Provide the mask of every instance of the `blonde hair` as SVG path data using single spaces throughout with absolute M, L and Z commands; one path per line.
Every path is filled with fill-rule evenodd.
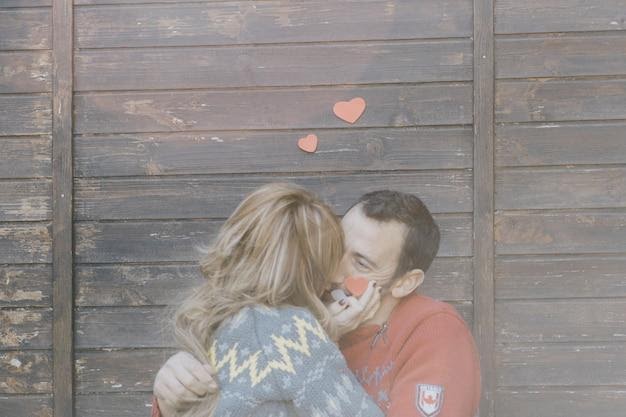
M 175 314 L 174 335 L 183 348 L 200 360 L 208 363 L 208 349 L 220 324 L 246 306 L 254 304 L 261 304 L 272 307 L 286 305 L 305 307 L 311 311 L 333 338 L 335 334 L 329 315 L 320 298 L 340 263 L 343 251 L 343 233 L 338 219 L 331 209 L 313 194 L 299 186 L 283 183 L 272 183 L 259 188 L 245 198 L 223 225 L 200 265 L 206 280 L 192 295 L 185 300 Z M 212 415 L 217 401 L 217 395 L 202 398 L 188 410 L 179 415 L 189 417 L 207 417 Z

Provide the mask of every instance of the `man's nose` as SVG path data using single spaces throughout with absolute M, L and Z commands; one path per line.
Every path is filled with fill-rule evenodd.
M 336 272 L 332 278 L 332 283 L 336 285 L 342 285 L 344 281 L 348 274 L 347 271 L 346 267 L 347 263 L 347 258 L 345 255 L 342 259 Z

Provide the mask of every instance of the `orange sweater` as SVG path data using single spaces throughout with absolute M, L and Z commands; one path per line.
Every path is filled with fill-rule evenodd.
M 475 417 L 480 397 L 480 371 L 477 353 L 472 335 L 464 321 L 452 306 L 421 295 L 414 294 L 405 298 L 395 308 L 385 326 L 370 325 L 361 327 L 343 337 L 340 342 L 340 347 L 349 366 L 366 390 L 378 404 L 388 417 Z M 157 401 L 153 400 L 152 417 L 160 417 Z
M 405 298 L 394 309 L 386 325 L 382 326 L 373 325 L 363 326 L 341 338 L 340 347 L 350 367 L 366 390 L 371 395 L 388 417 L 475 417 L 480 397 L 480 371 L 477 351 L 471 333 L 463 320 L 452 306 L 415 293 Z

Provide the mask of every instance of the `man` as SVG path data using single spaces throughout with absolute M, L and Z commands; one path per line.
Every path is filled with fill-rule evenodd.
M 363 277 L 376 284 L 381 296 L 375 303 L 371 301 L 371 289 L 360 299 L 351 296 L 328 307 L 341 326 L 350 331 L 340 339 L 339 344 L 349 366 L 365 389 L 375 400 L 388 417 L 474 417 L 480 397 L 480 372 L 475 344 L 467 326 L 453 307 L 416 293 L 439 248 L 439 230 L 426 206 L 417 197 L 407 194 L 386 190 L 365 194 L 345 215 L 342 222 L 345 234 L 346 252 L 342 261 L 341 272 L 334 280 L 337 287 L 343 287 L 346 277 Z M 200 396 L 213 393 L 218 389 L 210 375 L 210 371 L 188 354 L 180 353 L 173 356 L 157 374 L 154 391 L 164 417 L 169 417 L 174 409 L 184 409 L 185 405 Z M 155 401 L 155 415 L 160 415 Z

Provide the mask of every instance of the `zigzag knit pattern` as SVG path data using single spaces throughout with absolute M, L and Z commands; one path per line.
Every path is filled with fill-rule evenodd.
M 208 353 L 211 364 L 216 369 L 220 393 L 214 417 L 292 417 L 299 416 L 322 417 L 383 417 L 383 414 L 365 392 L 347 366 L 337 346 L 330 340 L 321 326 L 310 312 L 301 308 L 291 307 L 269 308 L 261 306 L 246 307 L 221 326 Z
M 259 370 L 259 359 L 263 353 L 261 349 L 247 355 L 240 355 L 239 342 L 232 345 L 224 356 L 217 360 L 217 341 L 214 342 L 208 353 L 210 362 L 214 369 L 218 371 L 228 365 L 229 373 L 229 378 L 231 382 L 247 370 L 252 387 L 263 381 L 272 371 L 282 371 L 292 374 L 296 374 L 290 351 L 294 351 L 309 357 L 311 356 L 311 348 L 308 335 L 312 335 L 325 342 L 329 341 L 324 330 L 318 322 L 310 323 L 299 317 L 293 315 L 291 319 L 295 325 L 297 338 L 295 339 L 274 334 L 270 335 L 274 346 L 280 355 L 279 359 L 270 360 L 265 367 Z

